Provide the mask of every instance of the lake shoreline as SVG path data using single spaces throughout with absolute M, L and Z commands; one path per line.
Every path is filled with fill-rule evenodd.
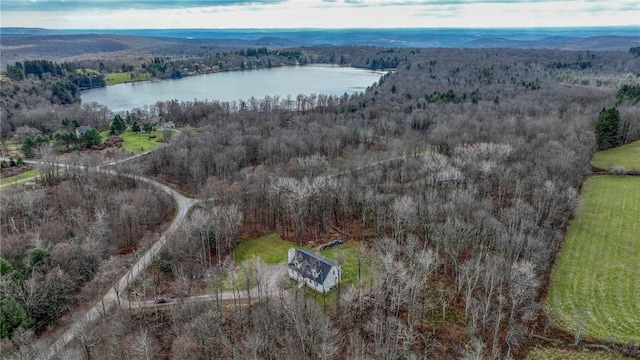
M 312 63 L 314 64 L 275 66 L 267 68 L 242 69 L 193 73 L 176 79 L 167 79 L 134 81 L 81 91 L 82 103 L 96 102 L 106 106 L 113 112 L 122 112 L 153 105 L 160 101 L 191 101 L 195 100 L 242 101 L 251 98 L 263 98 L 267 96 L 295 96 L 301 94 L 320 94 L 341 96 L 345 93 L 353 93 L 364 90 L 378 81 L 387 72 L 326 63 Z
M 206 70 L 195 73 L 188 73 L 178 78 L 170 78 L 172 77 L 164 78 L 152 77 L 145 79 L 130 80 L 106 85 L 105 87 L 109 87 L 115 85 L 124 84 L 146 82 L 158 82 L 168 80 L 176 80 L 196 76 L 214 74 L 232 72 L 237 72 L 261 70 L 288 67 L 318 66 L 325 65 L 331 67 L 352 68 L 356 69 L 369 70 L 375 72 L 384 72 L 389 71 L 384 69 L 372 69 L 357 67 L 350 64 L 320 63 L 307 63 L 305 64 L 297 64 L 293 65 L 289 64 L 278 65 L 274 65 L 270 67 L 255 67 L 247 69 L 237 68 L 214 70 Z M 97 88 L 89 88 L 85 89 L 80 89 L 83 91 Z

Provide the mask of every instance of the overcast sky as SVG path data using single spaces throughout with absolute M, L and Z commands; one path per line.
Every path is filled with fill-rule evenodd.
M 535 27 L 640 25 L 640 0 L 368 0 L 187 0 L 183 1 L 157 0 L 129 1 L 115 0 L 0 0 L 1 27 L 38 27 L 54 29 L 111 29 L 194 28 L 307 28 L 444 27 Z

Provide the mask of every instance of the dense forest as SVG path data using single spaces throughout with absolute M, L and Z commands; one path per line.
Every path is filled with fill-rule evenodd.
M 20 315 L 12 334 L 2 341 L 3 350 L 23 359 L 35 356 L 47 339 L 35 339 L 56 318 L 108 281 L 110 273 L 146 244 L 171 212 L 170 198 L 132 180 L 129 175 L 152 177 L 194 197 L 207 200 L 174 235 L 162 258 L 167 264 L 148 271 L 174 284 L 206 270 L 224 271 L 239 240 L 273 232 L 294 243 L 315 246 L 338 229 L 359 245 L 359 256 L 377 260 L 357 274 L 358 282 L 342 284 L 327 300 L 291 288 L 276 299 L 259 298 L 252 305 L 182 303 L 151 314 L 120 309 L 87 326 L 84 336 L 61 358 L 193 358 L 444 359 L 521 358 L 537 340 L 566 336 L 553 327 L 542 308 L 550 271 L 568 223 L 578 207 L 581 184 L 591 171 L 590 158 L 600 145 L 597 124 L 602 114 L 617 114 L 615 142 L 640 140 L 640 108 L 636 105 L 640 59 L 627 52 L 488 49 L 397 49 L 326 47 L 280 51 L 263 49 L 171 62 L 158 58 L 132 66 L 171 76 L 173 66 L 182 71 L 221 64 L 221 59 L 242 59 L 231 63 L 235 69 L 284 65 L 283 58 L 300 63 L 335 63 L 390 70 L 363 93 L 338 97 L 316 94 L 229 101 L 163 102 L 132 111 L 174 122 L 182 130 L 172 135 L 165 146 L 118 169 L 120 175 L 102 176 L 90 170 L 97 162 L 91 153 L 81 152 L 74 161 L 91 165 L 85 171 L 48 172 L 46 188 L 2 193 L 2 298 Z M 106 131 L 112 118 L 107 109 L 97 104 L 56 104 L 35 76 L 26 76 L 3 88 L 3 98 L 21 105 L 3 109 L 2 137 L 51 136 L 70 118 Z M 54 153 L 43 151 L 45 162 L 53 163 Z

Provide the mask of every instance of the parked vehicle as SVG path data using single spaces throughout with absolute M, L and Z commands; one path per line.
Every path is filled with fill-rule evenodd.
M 165 297 L 158 297 L 155 299 L 155 303 L 158 304 L 168 303 L 171 300 Z
M 318 250 L 322 250 L 341 244 L 343 244 L 343 239 L 341 238 L 337 238 L 327 243 L 323 244 L 318 247 Z

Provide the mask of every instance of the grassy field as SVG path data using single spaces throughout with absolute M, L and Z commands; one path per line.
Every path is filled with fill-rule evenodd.
M 620 354 L 602 351 L 582 350 L 584 349 L 569 350 L 553 348 L 536 348 L 529 353 L 526 360 L 624 360 L 628 358 Z
M 130 82 L 145 81 L 151 79 L 151 73 L 146 72 L 138 75 L 134 73 L 128 72 L 125 73 L 119 72 L 115 73 L 109 73 L 105 79 L 106 85 L 108 86 L 117 84 Z M 133 73 L 133 78 L 132 76 Z
M 30 170 L 22 173 L 18 175 L 13 176 L 1 179 L 0 180 L 0 185 L 2 185 L 14 183 L 18 183 L 25 180 L 35 176 L 38 174 L 38 171 L 34 169 L 35 170 Z
M 154 131 L 149 134 L 146 134 L 142 132 L 138 133 L 134 133 L 127 130 L 119 136 L 124 140 L 123 148 L 127 150 L 135 153 L 153 150 L 163 145 L 163 134 L 159 131 Z M 155 136 L 154 139 L 148 135 Z
M 301 248 L 293 242 L 282 240 L 279 235 L 275 233 L 271 233 L 255 238 L 240 241 L 236 248 L 235 257 L 237 264 L 249 259 L 254 255 L 259 255 L 266 264 L 283 264 L 287 262 L 288 248 Z M 342 265 L 342 281 L 345 283 L 353 283 L 357 280 L 358 274 L 358 243 L 354 241 L 346 241 L 344 244 L 327 249 L 320 252 L 321 255 Z M 370 274 L 373 261 L 370 255 L 364 255 L 362 267 L 364 273 Z M 304 248 L 310 250 L 317 252 L 315 249 L 306 247 Z
M 126 150 L 134 153 L 138 153 L 153 150 L 164 145 L 163 139 L 163 135 L 161 131 L 154 131 L 149 134 L 143 133 L 145 132 L 134 133 L 129 130 L 125 130 L 120 136 L 123 140 L 122 146 Z M 109 133 L 107 130 L 100 133 L 103 142 Z M 155 139 L 149 136 L 155 136 Z
M 633 341 L 640 343 L 640 179 L 632 176 L 593 176 L 585 183 L 583 189 L 583 204 L 570 226 L 562 249 L 558 257 L 552 276 L 547 301 L 550 308 L 552 317 L 558 326 L 572 332 L 582 323 L 585 335 L 601 339 L 613 339 L 623 342 Z
M 640 140 L 626 145 L 603 151 L 596 153 L 592 161 L 592 165 L 597 168 L 608 170 L 611 166 L 622 166 L 627 170 L 631 170 L 633 169 L 640 170 Z
M 291 242 L 282 240 L 279 235 L 275 233 L 271 233 L 259 237 L 243 240 L 238 243 L 235 252 L 235 258 L 237 265 L 249 259 L 254 255 L 259 255 L 264 263 L 269 264 L 279 264 L 286 263 L 287 259 L 288 249 L 292 247 L 297 248 L 300 247 Z

